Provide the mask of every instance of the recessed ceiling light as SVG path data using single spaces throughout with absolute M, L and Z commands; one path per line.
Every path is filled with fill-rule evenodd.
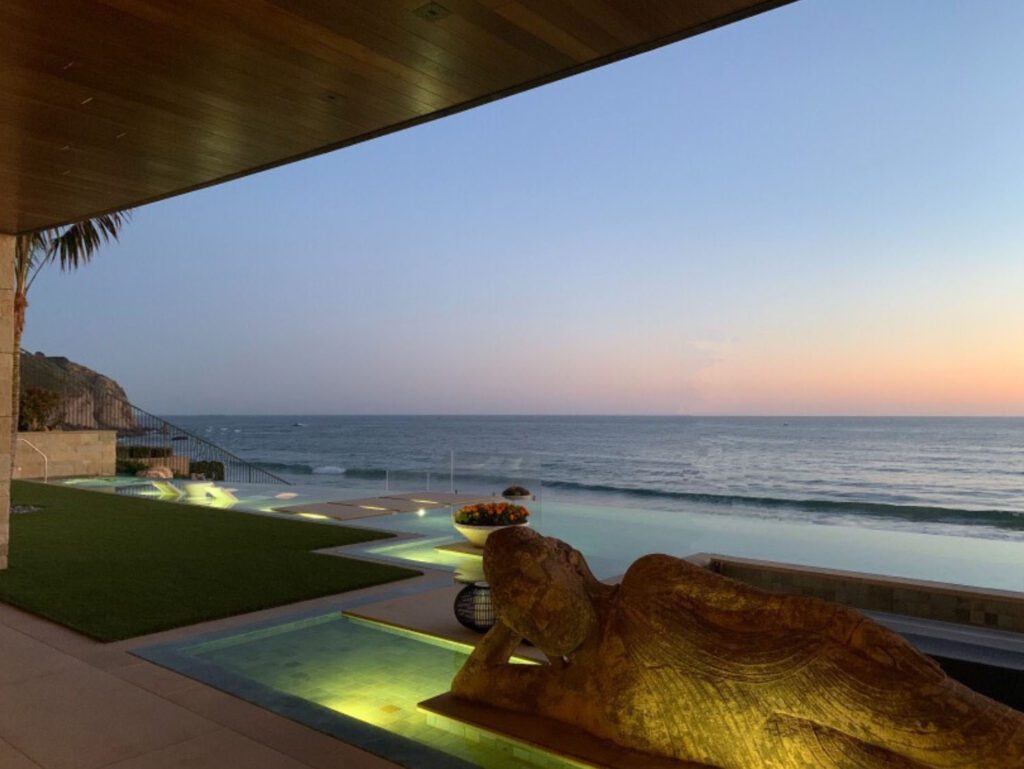
M 452 13 L 449 9 L 436 2 L 430 2 L 416 9 L 412 12 L 421 18 L 431 22 L 435 22 L 446 17 Z

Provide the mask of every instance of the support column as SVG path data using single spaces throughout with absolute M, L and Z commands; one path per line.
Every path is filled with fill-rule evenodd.
M 11 446 L 12 415 L 11 411 L 12 397 L 13 341 L 13 295 L 15 236 L 0 233 L 0 569 L 6 569 L 8 561 L 10 507 L 10 483 L 12 463 Z

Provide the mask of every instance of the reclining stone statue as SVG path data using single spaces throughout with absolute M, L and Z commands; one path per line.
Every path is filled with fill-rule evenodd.
M 581 554 L 562 542 L 519 526 L 493 533 L 486 542 L 484 568 L 499 618 L 457 674 L 451 691 L 459 698 L 558 720 L 635 751 L 726 769 L 1006 769 L 1024 767 L 1024 715 L 974 692 L 946 676 L 940 668 L 899 636 L 854 610 L 813 598 L 771 594 L 713 573 L 673 556 L 648 555 L 633 563 L 619 585 L 604 585 L 593 576 Z M 536 666 L 509 663 L 509 658 L 525 638 L 545 654 L 551 664 Z

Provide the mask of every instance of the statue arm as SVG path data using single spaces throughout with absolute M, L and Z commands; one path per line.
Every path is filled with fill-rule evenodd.
M 494 626 L 486 633 L 467 660 L 466 666 L 476 668 L 487 669 L 507 663 L 523 639 L 499 619 Z
M 513 630 L 500 621 L 487 633 L 467 659 L 453 681 L 451 693 L 462 698 L 512 710 L 534 710 L 530 703 L 541 695 L 553 672 L 551 667 L 544 665 L 513 664 L 508 661 L 523 640 Z

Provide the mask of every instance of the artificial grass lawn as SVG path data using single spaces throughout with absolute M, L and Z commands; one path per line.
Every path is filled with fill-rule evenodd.
M 39 506 L 41 511 L 11 515 L 10 567 L 0 574 L 0 599 L 103 641 L 112 641 L 411 577 L 419 571 L 309 552 L 313 550 L 388 537 L 386 533 L 178 504 L 16 481 L 12 483 L 12 503 Z

